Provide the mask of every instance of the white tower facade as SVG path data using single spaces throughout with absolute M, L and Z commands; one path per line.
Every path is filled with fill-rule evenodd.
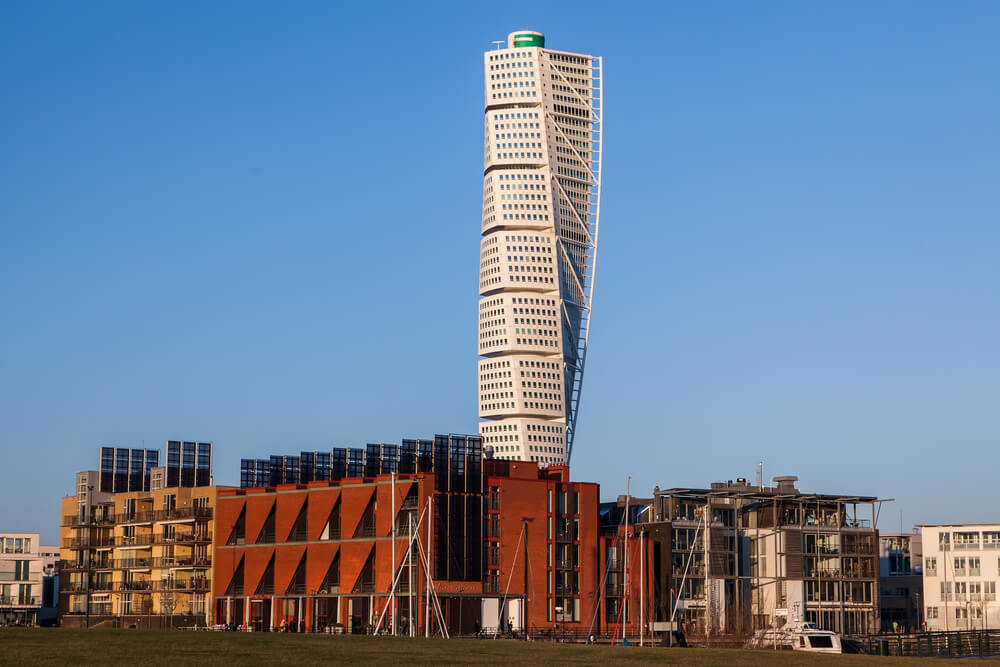
M 590 329 L 600 211 L 603 92 L 601 57 L 547 49 L 543 34 L 531 31 L 510 33 L 505 47 L 484 53 L 485 95 L 485 141 L 479 313 L 479 415 L 484 447 L 492 448 L 495 458 L 535 461 L 545 465 L 570 462 Z

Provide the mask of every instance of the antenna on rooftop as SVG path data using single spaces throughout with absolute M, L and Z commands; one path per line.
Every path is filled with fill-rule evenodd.
M 504 40 L 494 40 L 490 43 L 496 45 L 496 49 L 499 50 L 504 42 Z

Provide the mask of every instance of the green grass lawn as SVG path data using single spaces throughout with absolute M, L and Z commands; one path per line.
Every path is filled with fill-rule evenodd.
M 182 666 L 254 664 L 263 667 L 281 664 L 355 663 L 412 664 L 497 663 L 536 664 L 566 664 L 653 663 L 688 666 L 717 665 L 736 667 L 763 665 L 841 665 L 956 664 L 945 660 L 886 658 L 853 655 L 833 656 L 789 652 L 592 646 L 504 640 L 454 640 L 253 633 L 232 633 L 171 631 L 36 629 L 10 628 L 0 630 L 0 665 L 161 665 Z M 996 664 L 1000 661 L 979 660 L 976 665 Z

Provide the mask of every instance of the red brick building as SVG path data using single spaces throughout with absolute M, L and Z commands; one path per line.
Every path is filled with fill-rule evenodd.
M 479 459 L 472 451 L 459 457 L 441 458 L 434 472 L 363 477 L 219 492 L 217 508 L 213 586 L 215 622 L 261 630 L 370 632 L 380 621 L 398 572 L 394 601 L 398 631 L 435 634 L 440 627 L 424 564 L 429 566 L 443 618 L 451 634 L 522 630 L 526 619 L 530 633 L 566 632 L 580 634 L 605 632 L 606 609 L 600 592 L 606 557 L 598 531 L 599 485 L 570 482 L 567 466 L 539 469 L 536 463 Z M 417 533 L 412 556 L 407 552 L 408 534 Z M 391 610 L 382 619 L 383 630 L 391 626 Z

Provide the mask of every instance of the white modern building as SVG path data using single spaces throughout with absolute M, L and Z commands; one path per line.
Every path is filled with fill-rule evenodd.
M 602 58 L 545 48 L 545 36 L 529 30 L 509 34 L 506 45 L 484 53 L 485 97 L 485 137 L 479 316 L 479 411 L 484 448 L 492 448 L 494 458 L 536 461 L 544 465 L 570 461 L 586 357 L 593 292 L 600 208 L 602 112 Z
M 935 524 L 922 526 L 924 616 L 928 630 L 941 630 L 1000 629 L 1000 607 L 997 603 L 997 585 L 1000 580 L 1000 524 Z
M 40 546 L 38 533 L 0 533 L 0 625 L 34 625 L 42 622 L 55 620 L 58 601 L 58 587 L 55 570 L 60 548 Z

